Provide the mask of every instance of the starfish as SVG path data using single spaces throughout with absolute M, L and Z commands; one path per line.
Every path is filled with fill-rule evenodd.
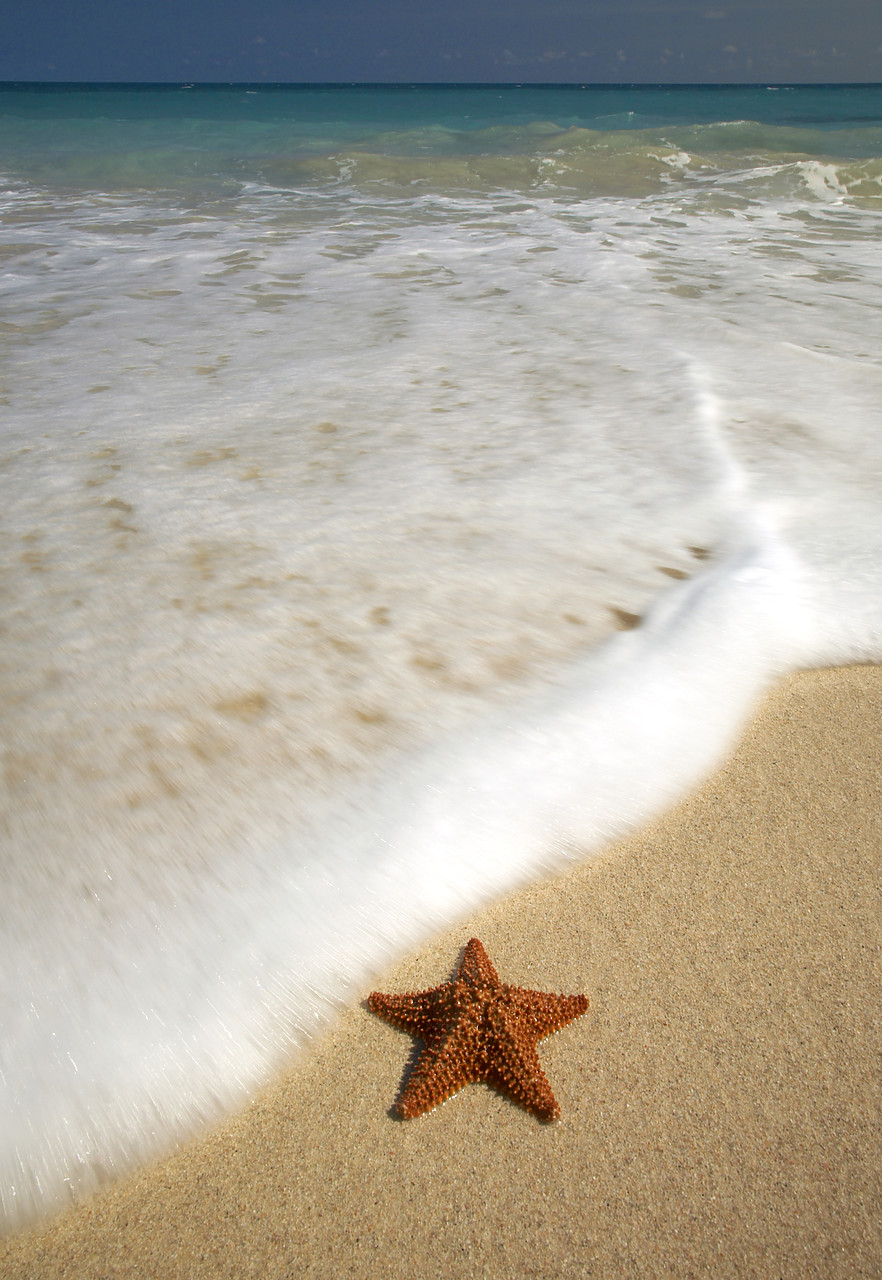
M 536 1053 L 537 1042 L 585 1013 L 589 1002 L 585 995 L 562 996 L 502 984 L 479 939 L 471 938 L 454 977 L 442 986 L 405 995 L 370 994 L 367 1004 L 374 1013 L 424 1041 L 424 1046 L 397 1104 L 398 1115 L 405 1120 L 424 1114 L 471 1082 L 488 1082 L 545 1122 L 560 1118 L 560 1110 Z

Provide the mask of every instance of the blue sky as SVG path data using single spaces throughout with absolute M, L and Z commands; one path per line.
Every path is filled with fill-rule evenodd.
M 0 80 L 202 81 L 645 82 L 882 81 L 882 0 L 236 0 L 6 0 L 0 46 Z

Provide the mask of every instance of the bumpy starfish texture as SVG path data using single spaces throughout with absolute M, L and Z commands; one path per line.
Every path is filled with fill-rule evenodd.
M 399 995 L 372 993 L 367 1001 L 372 1012 L 424 1041 L 424 1046 L 397 1104 L 398 1114 L 406 1120 L 426 1113 L 471 1082 L 486 1082 L 506 1094 L 544 1122 L 558 1119 L 561 1112 L 537 1057 L 536 1044 L 587 1011 L 589 1001 L 585 995 L 562 996 L 502 984 L 480 941 L 474 937 L 468 944 L 455 976 L 448 983 L 422 992 Z

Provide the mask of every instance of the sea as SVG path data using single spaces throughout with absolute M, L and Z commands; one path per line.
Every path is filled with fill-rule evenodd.
M 768 686 L 798 668 L 882 659 L 882 86 L 0 85 L 0 541 L 3 889 L 0 898 L 0 1203 L 8 1227 L 49 1213 L 242 1105 L 395 956 L 507 890 L 592 855 L 687 792 L 722 761 Z

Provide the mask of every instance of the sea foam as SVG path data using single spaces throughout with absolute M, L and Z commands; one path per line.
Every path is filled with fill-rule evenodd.
M 295 1044 L 308 1037 L 392 955 L 494 895 L 599 849 L 677 798 L 721 760 L 765 687 L 785 670 L 852 656 L 819 640 L 817 604 L 801 560 L 766 521 L 759 519 L 744 541 L 691 581 L 670 589 L 639 626 L 573 667 L 552 691 L 457 734 L 353 793 L 273 845 L 239 848 L 210 867 L 188 867 L 185 856 L 161 868 L 157 884 L 136 865 L 117 864 L 109 893 L 27 901 L 7 940 L 3 1075 L 2 1176 L 5 1214 L 12 1224 L 60 1204 L 244 1101 Z

